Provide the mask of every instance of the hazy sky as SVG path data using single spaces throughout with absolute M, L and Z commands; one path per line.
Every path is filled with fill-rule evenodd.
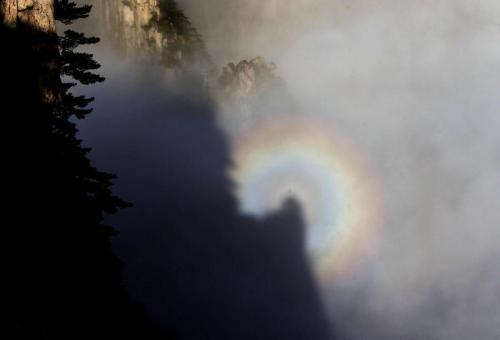
M 206 41 L 209 52 L 217 65 L 259 55 L 276 62 L 278 74 L 283 78 L 303 117 L 323 124 L 347 141 L 356 157 L 366 165 L 368 179 L 378 186 L 375 198 L 380 217 L 376 227 L 377 249 L 344 274 L 322 283 L 324 300 L 330 311 L 340 339 L 432 339 L 455 340 L 500 338 L 500 186 L 500 95 L 500 2 L 492 0 L 342 0 L 204 0 L 181 0 L 181 4 Z M 220 115 L 219 122 L 224 127 L 224 115 Z

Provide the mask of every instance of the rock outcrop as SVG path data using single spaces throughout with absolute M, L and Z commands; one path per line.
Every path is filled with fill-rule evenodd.
M 1 0 L 0 5 L 0 21 L 3 30 L 10 30 L 19 36 L 18 40 L 21 39 L 26 42 L 26 46 L 22 45 L 23 48 L 27 48 L 29 53 L 33 55 L 30 66 L 33 70 L 33 77 L 39 79 L 32 90 L 36 93 L 42 103 L 52 104 L 56 102 L 60 99 L 60 66 L 58 61 L 59 53 L 57 45 L 57 39 L 53 0 Z M 31 87 L 25 84 L 26 93 L 30 91 Z M 18 41 L 19 45 L 23 42 Z M 5 48 L 13 48 L 9 46 Z
M 104 31 L 108 37 L 120 47 L 127 55 L 160 62 L 169 68 L 180 67 L 190 64 L 208 64 L 208 57 L 201 37 L 174 0 L 94 0 L 94 5 L 101 18 L 100 22 L 105 25 Z
M 237 98 L 244 98 L 252 95 L 261 93 L 275 86 L 280 80 L 274 73 L 275 67 L 274 63 L 268 63 L 263 57 L 257 57 L 249 61 L 245 60 L 241 61 L 237 64 L 231 63 L 224 67 L 217 83 L 218 87 L 218 92 L 226 96 Z
M 94 2 L 95 8 L 102 19 L 101 22 L 105 27 L 105 32 L 124 49 L 129 53 L 133 52 L 146 56 L 159 55 L 168 42 L 166 35 L 159 31 L 159 27 L 153 23 L 160 17 L 160 0 L 105 0 L 107 1 L 98 0 Z
M 0 13 L 2 24 L 7 27 L 14 29 L 38 32 L 49 35 L 54 35 L 56 32 L 56 28 L 54 14 L 54 4 L 53 0 L 2 0 L 0 3 Z

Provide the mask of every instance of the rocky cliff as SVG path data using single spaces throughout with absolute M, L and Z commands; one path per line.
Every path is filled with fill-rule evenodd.
M 0 3 L 0 22 L 3 30 L 12 32 L 17 35 L 15 43 L 18 49 L 26 50 L 26 57 L 31 54 L 30 61 L 30 71 L 33 77 L 37 79 L 36 83 L 31 86 L 26 83 L 23 87 L 26 94 L 31 91 L 33 96 L 36 95 L 41 102 L 50 104 L 54 103 L 60 99 L 60 66 L 58 61 L 59 53 L 57 45 L 57 39 L 53 0 L 2 0 Z
M 160 15 L 160 8 L 159 0 L 108 0 L 104 1 L 100 0 L 94 0 L 93 3 L 97 13 L 100 17 L 100 23 L 104 26 L 106 34 L 115 42 L 128 53 L 137 53 L 144 56 L 159 55 L 162 50 L 167 44 L 168 39 L 159 29 L 154 23 Z
M 275 65 L 272 63 L 268 63 L 263 57 L 257 57 L 249 61 L 245 60 L 240 61 L 238 64 L 230 63 L 224 67 L 220 76 L 218 79 L 218 91 L 223 94 L 230 97 L 242 98 L 257 94 L 276 85 L 280 81 L 274 74 Z
M 94 5 L 100 18 L 107 36 L 130 56 L 159 61 L 168 67 L 180 67 L 190 64 L 208 64 L 208 57 L 201 37 L 174 0 L 94 0 Z
M 13 29 L 20 29 L 39 32 L 50 35 L 55 35 L 56 29 L 54 15 L 54 4 L 53 0 L 3 0 L 0 3 L 0 15 L 2 19 L 2 24 Z

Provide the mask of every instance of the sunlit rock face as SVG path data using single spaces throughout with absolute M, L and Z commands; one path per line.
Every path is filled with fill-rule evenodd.
M 96 10 L 103 20 L 99 20 L 105 27 L 105 32 L 128 53 L 138 53 L 144 56 L 159 56 L 162 49 L 167 43 L 168 39 L 164 34 L 160 32 L 158 26 L 152 23 L 160 17 L 160 8 L 159 0 L 108 0 L 104 1 L 94 1 L 94 5 Z
M 41 103 L 50 104 L 57 102 L 60 98 L 60 66 L 58 61 L 59 55 L 57 44 L 56 27 L 54 13 L 54 0 L 2 0 L 0 3 L 0 24 L 4 27 L 18 34 L 18 39 L 25 38 L 26 44 L 30 46 L 25 46 L 33 55 L 32 65 L 25 66 L 31 66 L 34 71 L 37 78 L 35 93 Z M 25 92 L 29 93 L 29 87 L 26 83 Z M 5 48 L 12 48 L 10 45 Z
M 17 24 L 17 0 L 5 0 L 1 2 L 0 3 L 0 16 L 2 20 L 2 25 L 3 25 L 10 28 L 15 28 Z
M 13 29 L 20 29 L 39 32 L 49 35 L 54 35 L 56 30 L 55 21 L 53 14 L 54 4 L 53 0 L 2 0 L 0 3 L 0 16 L 4 25 Z
M 94 0 L 94 4 L 97 14 L 100 18 L 99 22 L 104 26 L 105 35 L 129 56 L 160 63 L 170 69 L 179 68 L 195 65 L 207 68 L 210 62 L 201 37 L 174 0 L 110 0 L 104 1 Z

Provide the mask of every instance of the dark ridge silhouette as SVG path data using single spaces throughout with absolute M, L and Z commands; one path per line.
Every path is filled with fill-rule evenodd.
M 125 270 L 127 286 L 133 298 L 145 304 L 157 327 L 175 331 L 176 339 L 204 340 L 249 339 L 327 340 L 332 338 L 305 252 L 305 227 L 299 204 L 292 200 L 284 203 L 283 209 L 261 220 L 240 213 L 232 182 L 227 174 L 232 165 L 228 140 L 216 123 L 216 107 L 197 78 L 182 72 L 168 79 L 166 70 L 171 67 L 152 58 L 149 62 L 134 57 L 125 67 L 127 73 L 107 74 L 108 81 L 91 93 L 99 96 L 95 109 L 106 114 L 81 124 L 83 140 L 95 147 L 94 158 L 101 168 L 112 169 L 120 175 L 115 188 L 121 196 L 134 203 L 134 207 L 111 218 L 113 224 L 120 227 L 121 234 L 114 244 L 127 265 Z M 113 13 L 104 13 L 105 18 Z
M 89 71 L 98 67 L 90 55 L 72 52 L 77 45 L 97 41 L 69 31 L 61 40 L 55 34 L 55 30 L 44 32 L 17 17 L 7 25 L 7 13 L 1 12 L 0 39 L 3 45 L 0 63 L 2 67 L 2 111 L 6 120 L 8 149 L 4 162 L 6 169 L 4 195 L 6 229 L 4 236 L 7 262 L 3 272 L 5 286 L 2 306 L 7 318 L 6 327 L 2 328 L 3 339 L 80 339 L 99 338 L 116 339 L 131 336 L 149 339 L 155 338 L 142 307 L 130 302 L 122 281 L 122 264 L 112 251 L 109 239 L 117 233 L 114 229 L 103 223 L 104 214 L 112 214 L 129 205 L 111 193 L 111 181 L 115 176 L 96 170 L 88 159 L 88 149 L 83 148 L 76 136 L 76 126 L 70 119 L 74 117 L 81 118 L 90 112 L 86 107 L 91 100 L 84 97 L 75 97 L 68 91 L 72 84 L 62 84 L 61 75 L 68 75 L 82 84 L 92 84 L 103 79 Z M 91 8 L 83 9 L 61 0 L 60 20 L 84 17 Z M 23 18 L 29 18 L 39 8 L 35 6 L 23 10 Z

